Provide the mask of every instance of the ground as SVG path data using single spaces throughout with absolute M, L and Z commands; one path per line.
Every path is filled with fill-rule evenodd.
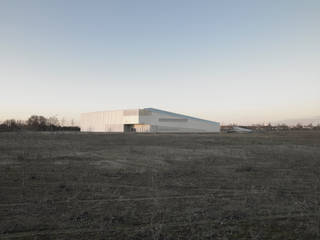
M 175 239 L 320 239 L 320 131 L 289 131 L 246 134 L 97 134 L 73 133 L 34 133 L 30 132 L 10 133 L 0 133 L 0 239 Z

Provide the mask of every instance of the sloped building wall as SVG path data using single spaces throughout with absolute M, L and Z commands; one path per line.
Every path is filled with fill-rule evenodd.
M 143 109 L 143 113 L 139 115 L 139 120 L 140 124 L 147 124 L 151 125 L 150 131 L 153 132 L 220 132 L 220 124 L 216 122 L 209 121 L 195 118 L 179 114 L 172 113 L 156 109 Z

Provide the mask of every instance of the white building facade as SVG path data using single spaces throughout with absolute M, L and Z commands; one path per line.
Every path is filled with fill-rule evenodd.
M 124 110 L 106 111 L 87 113 L 81 113 L 80 124 L 81 131 L 86 132 L 220 132 L 220 125 L 219 123 L 170 112 L 152 108 L 146 108 L 142 109 L 132 109 Z

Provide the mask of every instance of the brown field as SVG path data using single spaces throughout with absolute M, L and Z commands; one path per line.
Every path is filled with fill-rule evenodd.
M 320 239 L 320 131 L 292 131 L 248 134 L 92 134 L 70 133 L 0 133 L 0 239 L 170 239 Z

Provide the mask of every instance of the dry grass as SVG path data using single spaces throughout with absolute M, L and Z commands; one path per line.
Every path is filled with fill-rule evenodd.
M 316 239 L 320 238 L 320 131 L 297 131 L 291 132 L 248 134 L 120 134 L 42 133 L 0 133 L 0 239 Z

